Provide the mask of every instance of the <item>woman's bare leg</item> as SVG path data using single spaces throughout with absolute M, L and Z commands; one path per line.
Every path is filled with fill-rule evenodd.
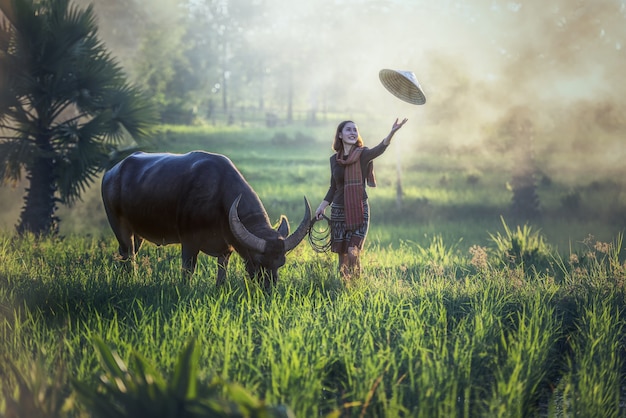
M 347 256 L 348 260 L 348 268 L 349 274 L 355 278 L 360 277 L 361 271 L 360 255 L 360 251 L 359 247 L 353 246 L 348 248 L 348 252 Z
M 338 270 L 340 274 L 343 279 L 348 279 L 350 278 L 349 267 L 349 261 L 348 254 L 346 254 L 338 253 Z

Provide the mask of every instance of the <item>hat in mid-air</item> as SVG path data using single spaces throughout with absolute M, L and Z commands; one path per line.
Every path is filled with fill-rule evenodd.
M 414 73 L 410 71 L 405 71 L 386 69 L 382 69 L 379 73 L 379 77 L 381 82 L 386 89 L 394 95 L 402 100 L 412 104 L 419 105 L 425 104 L 426 100 L 425 96 L 417 79 Z

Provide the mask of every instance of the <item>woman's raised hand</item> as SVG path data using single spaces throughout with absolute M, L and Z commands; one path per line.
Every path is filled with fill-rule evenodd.
M 397 118 L 394 123 L 392 127 L 392 132 L 394 132 L 394 133 L 402 127 L 408 120 L 409 119 L 405 118 L 401 121 L 403 122 L 398 122 L 399 119 Z

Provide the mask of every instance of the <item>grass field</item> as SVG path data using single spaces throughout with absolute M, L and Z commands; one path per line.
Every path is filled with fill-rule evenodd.
M 460 156 L 430 155 L 403 156 L 403 200 L 400 208 L 395 200 L 396 156 L 391 150 L 376 163 L 380 187 L 371 191 L 372 228 L 364 259 L 364 277 L 346 284 L 335 275 L 335 257 L 313 252 L 306 242 L 289 254 L 277 286 L 269 295 L 245 277 L 242 262 L 234 256 L 226 286 L 215 287 L 216 260 L 203 256 L 191 284 L 180 281 L 179 247 L 145 245 L 139 256 L 137 274 L 128 274 L 115 259 L 116 245 L 101 213 L 97 187 L 90 191 L 81 205 L 61 213 L 64 237 L 41 239 L 14 236 L 10 229 L 0 234 L 0 413 L 9 416 L 134 416 L 151 408 L 152 416 L 207 416 L 192 412 L 213 407 L 213 416 L 238 416 L 227 411 L 264 411 L 270 416 L 349 416 L 396 417 L 551 416 L 614 417 L 625 416 L 625 277 L 622 239 L 624 206 L 621 185 L 611 178 L 541 182 L 539 186 L 543 217 L 532 224 L 512 222 L 507 213 L 511 197 L 504 163 L 459 164 Z M 172 128 L 168 138 L 156 148 L 179 152 L 200 148 L 229 155 L 257 191 L 273 220 L 284 212 L 294 224 L 301 219 L 303 194 L 316 206 L 328 185 L 329 129 L 244 130 L 237 128 L 221 131 Z M 119 407 L 115 415 L 94 400 Z
M 401 241 L 410 241 L 426 245 L 434 236 L 442 236 L 449 244 L 461 240 L 465 250 L 474 244 L 487 245 L 490 235 L 502 230 L 501 215 L 510 224 L 526 223 L 509 216 L 512 192 L 506 187 L 511 177 L 512 160 L 506 155 L 485 155 L 482 148 L 451 150 L 413 138 L 414 133 L 401 131 L 387 152 L 376 161 L 378 188 L 369 190 L 372 220 L 370 241 L 383 247 L 397 247 Z M 302 213 L 302 196 L 306 195 L 315 208 L 324 195 L 329 183 L 329 161 L 334 125 L 298 126 L 272 129 L 256 128 L 167 127 L 165 135 L 156 141 L 153 151 L 183 152 L 198 149 L 225 154 L 230 157 L 258 193 L 272 220 L 277 220 L 284 212 L 294 224 L 300 220 Z M 554 168 L 566 165 L 560 161 L 574 161 L 578 158 L 561 153 L 558 160 L 537 158 L 537 192 L 541 202 L 542 217 L 533 221 L 533 227 L 541 230 L 549 243 L 565 254 L 590 235 L 602 241 L 609 241 L 626 228 L 626 188 L 622 176 L 611 172 L 607 174 L 598 167 L 583 167 L 578 171 Z M 60 207 L 61 234 L 100 235 L 109 231 L 101 201 L 98 183 L 84 194 L 83 201 L 70 208 Z M 1 224 L 7 230 L 17 223 L 21 201 L 21 190 L 0 187 Z M 386 133 L 386 124 L 380 123 L 365 137 L 366 145 L 375 145 Z M 401 166 L 402 206 L 398 205 L 396 193 L 398 162 Z

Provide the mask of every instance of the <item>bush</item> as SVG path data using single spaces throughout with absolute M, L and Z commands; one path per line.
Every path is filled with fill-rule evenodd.
M 293 413 L 285 406 L 271 407 L 256 399 L 239 386 L 216 379 L 208 384 L 203 384 L 198 377 L 198 353 L 194 339 L 190 340 L 180 353 L 175 367 L 174 374 L 169 380 L 165 378 L 138 353 L 133 353 L 131 357 L 133 368 L 129 368 L 101 339 L 96 339 L 94 345 L 105 372 L 100 378 L 100 384 L 96 387 L 90 387 L 88 383 L 75 381 L 73 385 L 80 399 L 94 416 L 106 418 L 140 417 L 147 416 L 154 418 L 163 417 L 189 418 L 200 417 L 249 417 L 254 416 L 277 417 L 292 417 Z M 223 394 L 228 394 L 228 400 Z
M 490 239 L 495 245 L 496 256 L 500 265 L 511 268 L 516 267 L 521 267 L 525 270 L 538 272 L 553 271 L 552 259 L 554 258 L 552 249 L 539 230 L 535 230 L 527 224 L 522 227 L 518 226 L 514 231 L 509 228 L 502 216 L 501 219 L 505 232 L 503 236 L 499 231 L 496 235 L 490 234 Z

